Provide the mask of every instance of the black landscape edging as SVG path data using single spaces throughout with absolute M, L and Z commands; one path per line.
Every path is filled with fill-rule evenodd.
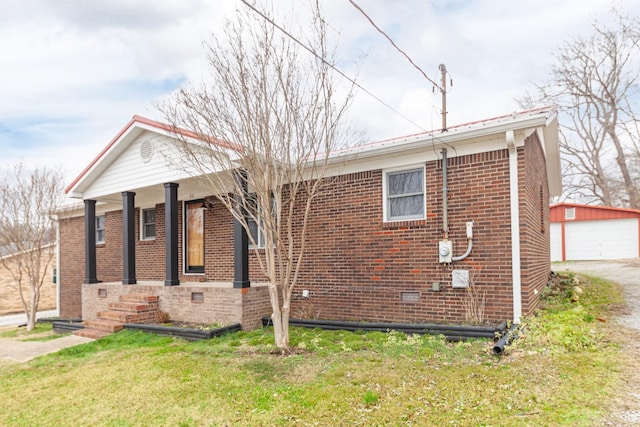
M 202 340 L 209 339 L 220 336 L 226 333 L 239 331 L 242 329 L 240 324 L 233 324 L 221 328 L 209 330 L 194 329 L 190 328 L 174 327 L 144 324 L 125 324 L 124 329 L 137 330 L 145 332 L 182 338 L 188 340 Z
M 68 333 L 85 328 L 84 324 L 80 323 L 83 321 L 80 319 L 66 319 L 62 320 L 60 319 L 52 320 L 52 326 L 53 330 L 57 333 Z
M 308 328 L 318 328 L 330 330 L 365 331 L 376 331 L 381 332 L 398 331 L 410 334 L 419 334 L 444 335 L 449 341 L 459 341 L 468 339 L 483 338 L 495 339 L 505 333 L 506 329 L 506 322 L 503 322 L 496 326 L 476 326 L 454 325 L 426 324 L 382 323 L 378 322 L 374 323 L 321 320 L 290 319 L 289 325 L 294 326 Z M 263 326 L 271 325 L 271 319 L 265 316 L 262 320 Z
M 71 322 L 78 323 L 82 322 L 82 319 L 78 318 L 38 318 L 36 323 L 43 323 L 64 322 Z

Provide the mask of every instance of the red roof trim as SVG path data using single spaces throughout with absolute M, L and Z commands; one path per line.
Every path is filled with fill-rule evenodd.
M 546 111 L 554 112 L 556 108 L 552 106 L 536 107 L 529 110 L 521 111 L 485 119 L 469 122 L 447 127 L 445 131 L 438 129 L 415 133 L 402 136 L 385 139 L 384 140 L 374 141 L 342 149 L 336 150 L 333 152 L 343 152 L 359 148 L 376 146 L 412 138 L 422 136 L 432 136 L 438 134 L 446 134 L 445 132 L 466 128 L 477 125 L 486 124 L 490 124 L 504 119 L 513 118 L 518 118 Z
M 599 206 L 580 204 L 564 202 L 554 204 L 550 206 L 550 209 L 565 207 L 575 207 L 592 209 L 613 211 L 626 212 L 640 215 L 640 210 L 629 208 L 623 208 L 603 206 Z

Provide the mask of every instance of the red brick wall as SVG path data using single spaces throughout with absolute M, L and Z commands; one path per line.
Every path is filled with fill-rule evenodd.
M 85 262 L 84 237 L 84 217 L 76 217 L 74 218 L 64 218 L 59 220 L 60 246 L 60 270 L 58 274 L 60 298 L 60 316 L 64 318 L 79 318 L 82 314 L 82 284 L 84 280 Z
M 426 220 L 386 224 L 382 220 L 382 170 L 377 170 L 341 176 L 333 180 L 329 188 L 314 203 L 314 212 L 309 224 L 307 252 L 292 306 L 292 317 L 350 320 L 409 322 L 461 322 L 465 320 L 466 289 L 453 289 L 451 285 L 451 268 L 470 270 L 475 290 L 485 297 L 485 320 L 492 322 L 511 319 L 513 314 L 509 176 L 508 150 L 456 157 L 450 149 L 448 166 L 449 228 L 455 256 L 464 253 L 467 246 L 465 223 L 474 220 L 474 249 L 468 258 L 451 266 L 438 264 L 438 241 L 442 239 L 442 163 L 438 161 L 426 163 Z M 542 290 L 549 270 L 548 197 L 543 156 L 534 135 L 519 151 L 523 296 L 525 315 L 538 303 L 534 290 Z M 203 281 L 233 281 L 233 238 L 232 217 L 220 203 L 205 212 L 205 274 L 180 276 L 181 283 Z M 75 295 L 84 276 L 83 219 L 77 217 L 61 228 L 62 248 L 61 277 L 69 295 L 69 312 L 79 304 Z M 98 249 L 98 279 L 105 281 L 120 281 L 122 277 L 122 232 L 121 211 L 108 213 L 106 224 L 106 243 Z M 164 281 L 164 205 L 156 207 L 156 240 L 152 242 L 137 242 L 137 279 Z M 263 280 L 253 256 L 250 265 L 250 279 L 255 283 Z M 402 294 L 409 292 L 417 301 L 402 301 Z M 83 262 L 74 266 L 66 254 Z M 431 289 L 434 282 L 441 283 L 441 291 Z M 309 290 L 310 298 L 301 298 L 303 289 Z M 182 229 L 180 225 L 179 247 L 182 255 Z M 257 298 L 257 305 L 264 305 L 264 299 Z
M 548 281 L 550 272 L 550 239 L 549 196 L 544 157 L 536 132 L 525 141 L 524 150 L 520 151 L 519 156 L 520 169 L 525 171 L 520 177 L 519 191 L 520 195 L 520 220 L 522 295 L 522 315 L 532 314 L 538 304 L 541 292 Z
M 336 180 L 331 189 L 318 199 L 309 231 L 309 251 L 292 308 L 293 317 L 316 317 L 326 319 L 409 322 L 459 322 L 465 319 L 465 311 L 462 301 L 468 291 L 451 287 L 451 268 L 438 263 L 438 241 L 442 239 L 442 162 L 426 163 L 427 220 L 398 223 L 382 223 L 382 174 L 380 170 L 343 176 Z M 511 294 L 511 265 L 508 152 L 502 151 L 452 158 L 448 162 L 449 212 L 450 239 L 454 241 L 454 255 L 463 254 L 467 246 L 465 222 L 474 220 L 474 250 L 468 259 L 454 264 L 454 268 L 472 270 L 478 289 L 486 295 L 486 319 L 493 321 L 510 319 L 512 315 Z M 401 301 L 402 292 L 416 292 L 419 298 L 417 302 Z M 437 292 L 432 290 L 432 282 L 440 282 L 442 291 Z M 303 289 L 311 291 L 308 299 L 300 297 Z

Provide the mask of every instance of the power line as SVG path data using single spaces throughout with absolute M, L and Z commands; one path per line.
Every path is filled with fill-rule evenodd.
M 358 83 L 352 78 L 347 75 L 323 57 L 319 55 L 312 49 L 303 43 L 285 29 L 270 18 L 261 11 L 252 5 L 246 0 L 239 0 L 245 5 L 272 25 L 304 49 L 335 71 L 344 78 L 376 100 L 396 114 L 423 131 L 427 130 L 403 114 L 396 110 L 391 106 Z
M 445 91 L 447 88 L 442 87 L 428 76 L 408 55 L 405 51 L 400 48 L 391 38 L 390 36 L 379 27 L 376 24 L 370 16 L 357 4 L 352 0 L 348 1 L 369 21 L 371 25 L 389 41 L 393 47 L 405 57 L 427 80 L 441 91 Z

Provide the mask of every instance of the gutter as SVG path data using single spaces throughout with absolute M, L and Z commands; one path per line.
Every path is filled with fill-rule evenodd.
M 511 130 L 506 132 L 506 142 L 509 156 L 510 194 L 511 226 L 512 267 L 513 301 L 513 323 L 519 323 L 522 315 L 522 302 L 521 263 L 520 255 L 521 251 L 520 240 L 519 201 L 518 156 L 514 131 Z

